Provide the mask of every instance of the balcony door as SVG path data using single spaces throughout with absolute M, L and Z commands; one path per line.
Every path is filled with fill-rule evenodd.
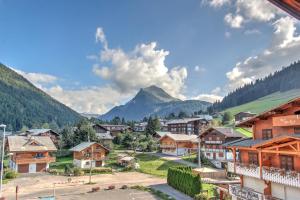
M 294 160 L 292 156 L 280 156 L 280 160 L 281 168 L 287 170 L 294 170 Z

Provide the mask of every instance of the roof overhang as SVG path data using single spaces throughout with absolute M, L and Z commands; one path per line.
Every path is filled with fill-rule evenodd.
M 267 0 L 270 2 L 281 9 L 285 11 L 297 19 L 300 20 L 300 2 L 296 0 Z

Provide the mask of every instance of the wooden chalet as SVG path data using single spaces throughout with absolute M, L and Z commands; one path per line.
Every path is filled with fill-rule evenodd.
M 240 112 L 234 115 L 235 121 L 235 123 L 239 123 L 240 122 L 248 119 L 255 116 L 257 114 L 247 111 L 249 112 Z
M 132 131 L 130 127 L 126 125 L 118 125 L 104 124 L 100 124 L 100 126 L 104 128 L 109 131 L 110 131 L 110 134 L 114 137 L 118 135 L 119 134 L 123 133 L 127 131 Z
M 170 132 L 174 134 L 183 134 L 190 135 L 194 134 L 195 135 L 199 135 L 201 132 L 209 127 L 210 123 L 208 120 L 200 118 L 187 118 L 183 119 L 177 119 L 167 122 L 168 130 Z
M 232 128 L 226 127 L 211 127 L 200 134 L 201 144 L 201 153 L 208 159 L 218 168 L 222 168 L 227 161 L 228 159 L 232 159 L 233 157 L 232 152 L 228 151 L 223 145 L 225 143 L 234 141 L 245 137 L 244 135 L 236 131 Z
M 53 142 L 57 147 L 60 139 L 60 134 L 56 132 L 51 129 L 30 129 L 26 131 L 26 132 L 18 134 L 21 136 L 46 136 L 50 137 Z
M 109 152 L 109 149 L 98 143 L 94 142 L 84 142 L 70 149 L 73 153 L 73 162 L 74 166 L 76 166 L 80 168 L 90 168 L 92 164 L 92 167 L 100 167 L 104 166 L 106 157 Z
M 178 134 L 165 134 L 164 136 L 160 138 L 159 143 L 160 141 L 160 148 L 163 154 L 173 155 L 178 156 L 187 154 L 193 152 L 197 152 L 198 148 L 198 136 L 194 135 Z
M 57 150 L 55 146 L 50 137 L 46 136 L 8 136 L 6 143 L 6 150 L 9 155 L 9 165 L 11 169 L 19 173 L 30 173 L 43 172 L 47 171 L 49 167 L 49 163 L 55 162 L 55 157 L 51 156 L 51 153 Z
M 111 134 L 109 130 L 102 126 L 98 124 L 95 124 L 92 126 L 96 133 L 97 140 L 98 139 L 101 143 L 101 144 L 105 145 L 107 147 L 111 147 L 113 139 L 113 136 Z
M 228 162 L 228 171 L 239 175 L 241 179 L 241 185 L 230 185 L 229 190 L 234 199 L 252 199 L 274 199 L 295 200 L 300 198 L 300 97 L 244 121 L 238 124 L 239 127 L 252 127 L 253 131 L 253 139 L 243 139 L 233 142 L 227 144 L 229 149 L 233 152 L 233 162 Z

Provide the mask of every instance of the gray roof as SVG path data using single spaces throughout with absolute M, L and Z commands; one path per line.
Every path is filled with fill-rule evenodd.
M 171 132 L 157 131 L 154 132 L 161 137 L 162 137 L 167 134 L 173 134 Z
M 70 151 L 73 151 L 78 152 L 83 150 L 87 148 L 96 143 L 97 142 L 83 142 L 70 149 Z
M 39 134 L 51 131 L 54 133 L 56 133 L 58 136 L 59 134 L 54 131 L 51 129 L 29 129 L 31 130 L 27 130 L 26 132 L 31 134 L 32 135 L 39 135 Z
M 198 137 L 197 135 L 193 135 L 179 134 L 167 134 L 163 137 L 169 137 L 174 140 L 177 141 L 190 141 L 194 142 L 197 138 Z
M 7 137 L 9 152 L 18 152 L 37 151 L 55 151 L 57 150 L 55 146 L 50 137 L 44 136 L 36 136 L 32 137 L 22 136 L 9 136 Z
M 219 132 L 227 137 L 232 137 L 241 138 L 246 136 L 244 135 L 243 134 L 239 132 L 234 130 L 233 128 L 227 127 L 212 127 L 208 129 L 201 134 L 201 135 L 206 133 L 212 130 L 215 130 Z
M 100 139 L 109 140 L 113 140 L 113 138 L 111 134 L 109 133 L 111 132 L 108 132 L 104 133 L 96 133 L 96 136 Z
M 89 147 L 94 144 L 95 144 L 97 143 L 95 142 L 83 142 L 74 147 L 70 149 L 70 151 L 79 152 Z M 98 143 L 97 144 L 98 144 L 108 151 L 110 150 L 108 149 L 102 145 Z

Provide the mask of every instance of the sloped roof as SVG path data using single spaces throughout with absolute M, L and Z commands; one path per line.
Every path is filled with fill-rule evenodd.
M 111 134 L 109 133 L 111 132 L 107 132 L 105 133 L 96 133 L 96 136 L 100 139 L 113 140 L 113 138 Z
M 276 110 L 282 110 L 287 106 L 290 104 L 294 103 L 295 102 L 300 101 L 300 97 L 296 97 L 298 98 L 295 98 L 291 100 L 287 101 L 287 102 L 280 105 L 272 108 L 268 110 L 258 114 L 254 116 L 240 122 L 236 125 L 237 127 L 241 126 L 241 127 L 249 125 L 247 126 L 249 126 L 255 122 L 257 118 L 268 116 L 272 115 Z
M 197 138 L 198 136 L 197 135 L 193 135 L 179 134 L 167 134 L 163 136 L 160 140 L 162 140 L 162 138 L 168 137 L 174 140 L 175 141 L 187 141 L 194 142 Z
M 97 143 L 95 142 L 83 142 L 70 149 L 70 151 L 79 152 L 89 147 L 94 144 L 95 144 Z M 109 149 L 108 149 L 102 145 L 98 143 L 97 144 L 98 144 L 106 150 L 109 151 Z
M 50 131 L 58 135 L 60 135 L 51 129 L 29 129 L 31 130 L 27 130 L 26 132 L 31 134 L 32 135 L 38 135 L 42 133 L 49 132 Z
M 167 134 L 173 134 L 171 132 L 163 131 L 155 131 L 155 133 L 161 137 L 162 137 Z
M 215 130 L 224 135 L 227 137 L 229 137 L 242 138 L 246 136 L 241 133 L 237 131 L 230 127 L 212 127 L 210 128 L 209 128 L 202 133 L 200 134 L 203 135 L 204 135 L 209 132 L 213 130 Z
M 36 136 L 32 137 L 22 136 L 8 136 L 7 139 L 8 144 L 8 148 L 9 152 L 15 152 L 40 151 L 55 151 L 57 150 L 53 142 L 50 137 L 44 136 Z

